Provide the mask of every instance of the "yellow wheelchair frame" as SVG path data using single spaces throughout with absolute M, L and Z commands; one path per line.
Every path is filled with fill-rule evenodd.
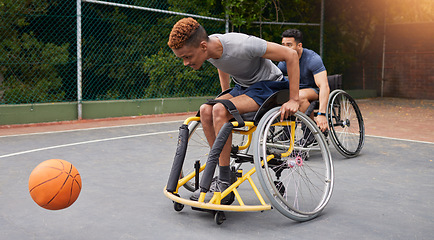
M 256 168 L 252 168 L 229 187 L 224 192 L 214 192 L 214 195 L 208 204 L 204 202 L 205 196 L 206 193 L 201 193 L 198 201 L 187 200 L 180 197 L 176 196 L 179 188 L 195 177 L 196 173 L 193 172 L 179 180 L 176 192 L 170 193 L 165 190 L 164 192 L 166 196 L 175 202 L 198 208 L 205 209 L 227 211 L 257 211 L 272 210 L 271 205 L 267 204 L 253 181 L 251 176 L 256 172 Z M 247 179 L 252 188 L 261 204 L 262 205 L 249 206 L 245 205 L 237 189 Z M 239 147 L 240 150 L 244 150 L 251 144 L 252 134 L 255 131 L 256 127 L 253 122 L 247 122 L 245 126 L 248 127 L 248 130 L 243 130 L 237 129 L 233 131 L 239 134 L 247 135 L 248 139 L 245 145 Z M 224 205 L 220 204 L 221 200 L 232 192 L 233 192 L 240 206 Z M 200 117 L 190 117 L 183 123 L 187 125 L 192 121 L 200 121 Z M 289 156 L 292 151 L 294 144 L 293 145 L 294 134 L 291 135 L 292 144 L 285 155 Z M 205 169 L 206 163 L 200 167 L 200 173 Z M 230 123 L 237 128 L 238 122 L 234 121 Z M 271 155 L 267 157 L 267 161 L 275 157 Z M 295 129 L 295 124 L 291 123 L 291 128 Z M 274 126 L 284 124 L 282 123 L 276 123 Z
M 175 188 L 168 192 L 167 185 L 164 189 L 165 196 L 172 200 L 176 211 L 181 211 L 186 204 L 196 210 L 202 210 L 214 213 L 216 223 L 221 224 L 225 219 L 224 211 L 240 212 L 249 211 L 263 211 L 275 208 L 288 217 L 297 221 L 306 221 L 318 216 L 330 199 L 333 186 L 333 169 L 330 152 L 323 136 L 313 121 L 301 112 L 297 113 L 289 119 L 280 121 L 280 115 L 277 107 L 266 112 L 259 121 L 244 121 L 244 128 L 238 128 L 238 121 L 232 121 L 232 133 L 244 135 L 248 139 L 241 145 L 237 147 L 238 151 L 244 151 L 251 150 L 251 145 L 257 146 L 254 151 L 254 167 L 247 172 L 243 174 L 241 169 L 237 170 L 237 180 L 222 192 L 214 192 L 213 196 L 209 202 L 205 202 L 205 192 L 201 192 L 198 201 L 193 201 L 179 196 L 179 188 L 185 185 L 206 168 L 207 163 L 202 164 L 199 169 L 184 176 L 180 174 Z M 309 205 L 316 205 L 302 210 L 303 200 L 296 199 L 296 204 L 288 204 L 289 188 L 285 191 L 278 188 L 274 183 L 278 182 L 274 173 L 288 171 L 287 176 L 299 174 L 301 170 L 305 172 L 297 184 L 293 184 L 296 192 L 302 193 L 301 187 L 312 188 L 307 191 L 316 192 L 314 197 L 316 202 Z M 310 173 L 310 169 L 304 170 L 308 156 L 309 148 L 300 145 L 300 141 L 303 137 L 301 130 L 303 126 L 308 127 L 319 144 L 321 160 L 318 164 L 325 165 L 321 167 L 322 173 Z M 248 181 L 260 204 L 256 205 L 246 205 L 237 189 L 240 185 Z M 251 176 L 257 172 L 262 188 L 271 204 L 267 203 L 254 182 Z M 278 130 L 282 133 L 287 133 L 284 141 L 276 141 L 272 144 L 268 138 Z M 222 205 L 221 200 L 232 192 L 238 205 Z M 200 121 L 200 117 L 196 116 L 185 119 L 183 126 Z M 308 179 L 314 175 L 319 175 L 324 178 L 319 181 Z M 279 151 L 275 153 L 268 153 L 270 147 Z M 275 169 L 276 164 L 281 165 L 279 170 Z M 318 182 L 317 186 L 313 185 L 314 181 Z M 317 166 L 319 161 L 314 161 Z M 296 185 L 307 185 L 305 186 L 294 186 Z

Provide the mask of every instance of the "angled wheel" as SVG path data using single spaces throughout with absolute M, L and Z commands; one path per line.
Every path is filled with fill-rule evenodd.
M 202 164 L 206 163 L 207 158 L 209 153 L 209 149 L 210 149 L 208 144 L 200 122 L 198 121 L 191 121 L 188 126 L 189 131 L 189 135 L 186 155 L 184 161 L 183 168 L 181 173 L 181 177 L 183 177 L 187 174 L 195 172 L 195 164 L 197 160 Z M 196 182 L 194 177 L 193 179 L 183 185 L 187 190 L 191 191 L 195 191 L 195 186 Z
M 189 135 L 186 154 L 184 161 L 183 168 L 181 174 L 181 178 L 195 171 L 195 165 L 196 161 L 200 161 L 201 165 L 205 164 L 208 158 L 210 148 L 204 133 L 201 122 L 197 121 L 191 121 L 188 126 L 189 131 Z M 247 140 L 245 136 L 238 134 L 233 134 L 232 143 L 235 145 L 242 145 Z M 196 182 L 194 177 L 193 179 L 183 185 L 187 190 L 191 191 L 195 191 L 196 187 Z M 237 164 L 232 161 L 230 166 L 234 166 L 237 168 L 239 168 L 241 164 Z M 201 179 L 201 172 L 199 175 L 199 179 Z M 218 169 L 217 167 L 216 171 L 217 173 Z
M 358 106 L 353 98 L 349 94 L 342 90 L 338 90 L 331 93 L 327 108 L 327 116 L 330 132 L 331 139 L 333 144 L 339 153 L 348 158 L 357 156 L 363 147 L 365 134 L 363 118 Z
M 327 204 L 331 196 L 333 187 L 333 167 L 330 152 L 323 135 L 313 121 L 303 113 L 298 112 L 288 120 L 280 121 L 280 115 L 279 108 L 274 108 L 265 114 L 259 124 L 253 140 L 254 148 L 254 160 L 260 182 L 264 191 L 274 208 L 287 217 L 297 221 L 306 221 L 316 217 L 324 208 Z M 310 138 L 315 141 L 306 140 Z

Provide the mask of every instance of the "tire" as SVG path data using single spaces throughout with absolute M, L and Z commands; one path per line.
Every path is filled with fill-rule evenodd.
M 273 207 L 287 217 L 297 221 L 306 221 L 317 217 L 322 211 L 328 203 L 332 193 L 334 181 L 333 165 L 329 149 L 324 137 L 314 122 L 308 117 L 304 113 L 298 112 L 288 121 L 284 121 L 280 123 L 280 117 L 279 106 L 266 113 L 259 123 L 253 139 L 254 149 L 254 161 L 260 183 L 265 194 L 271 203 Z M 309 131 L 313 135 L 317 143 L 306 146 L 303 142 L 302 138 L 308 137 L 304 133 Z M 292 142 L 294 143 L 294 150 L 287 156 L 283 155 L 281 158 L 275 157 L 279 154 L 287 152 Z M 293 132 L 294 139 L 289 138 L 285 139 L 284 135 L 291 136 Z M 272 155 L 276 156 L 266 161 L 261 161 Z M 291 123 L 295 124 L 293 128 L 288 127 Z
M 340 154 L 348 158 L 355 157 L 358 155 L 363 147 L 365 135 L 363 118 L 358 106 L 353 98 L 349 94 L 342 90 L 332 92 L 327 108 L 327 116 L 331 139 L 332 143 Z

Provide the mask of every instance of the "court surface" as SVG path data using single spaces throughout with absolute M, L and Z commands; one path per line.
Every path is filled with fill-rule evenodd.
M 181 212 L 175 212 L 171 201 L 162 195 L 175 151 L 179 121 L 167 122 L 115 127 L 110 127 L 8 136 L 0 137 L 0 227 L 1 239 L 183 239 L 214 239 L 230 237 L 237 239 L 430 239 L 434 233 L 434 180 L 434 145 L 429 143 L 387 139 L 368 136 L 362 154 L 356 158 L 344 160 L 331 145 L 336 177 L 335 188 L 331 200 L 321 216 L 309 222 L 297 223 L 281 215 L 277 210 L 243 213 L 226 213 L 227 220 L 220 226 L 216 225 L 211 214 L 194 211 L 187 207 Z M 83 183 L 83 189 L 77 201 L 69 208 L 57 211 L 50 211 L 39 207 L 32 200 L 28 192 L 27 182 L 30 172 L 39 163 L 50 158 L 59 158 L 72 162 L 80 172 Z M 250 190 L 242 191 L 242 185 L 239 193 L 248 195 Z

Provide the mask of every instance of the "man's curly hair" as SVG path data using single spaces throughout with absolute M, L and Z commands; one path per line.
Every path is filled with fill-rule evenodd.
M 173 49 L 179 49 L 186 45 L 198 46 L 202 40 L 208 41 L 208 36 L 205 30 L 197 21 L 190 17 L 184 18 L 178 21 L 173 27 L 169 37 L 168 46 Z

